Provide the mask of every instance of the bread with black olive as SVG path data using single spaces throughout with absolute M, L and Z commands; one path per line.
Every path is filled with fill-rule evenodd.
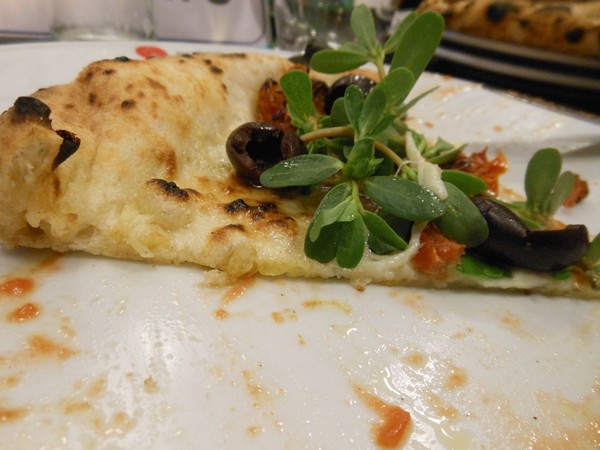
M 444 17 L 447 29 L 486 38 L 553 51 L 600 58 L 600 1 L 512 0 L 425 0 L 420 5 L 417 11 L 436 11 Z

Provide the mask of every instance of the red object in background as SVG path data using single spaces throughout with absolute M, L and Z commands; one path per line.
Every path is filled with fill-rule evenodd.
M 148 58 L 160 56 L 167 56 L 168 54 L 166 51 L 159 47 L 151 46 L 141 46 L 136 48 L 136 53 L 144 58 Z

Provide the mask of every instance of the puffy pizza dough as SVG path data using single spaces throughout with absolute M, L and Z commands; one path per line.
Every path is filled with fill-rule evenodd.
M 600 1 L 553 1 L 509 0 L 423 0 L 417 11 L 434 11 L 440 13 L 444 18 L 448 29 L 491 39 L 541 48 L 548 50 L 595 57 L 600 57 Z

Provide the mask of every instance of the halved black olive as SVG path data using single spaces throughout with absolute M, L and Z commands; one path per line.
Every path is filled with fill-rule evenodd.
M 589 238 L 587 228 L 583 225 L 570 225 L 563 229 L 555 230 L 530 230 L 516 214 L 506 207 L 486 197 L 477 197 L 473 200 L 488 224 L 489 230 L 489 238 L 480 245 L 469 251 L 497 263 L 539 271 L 552 272 L 565 268 L 581 260 L 589 245 Z
M 354 85 L 358 87 L 366 97 L 371 90 L 375 87 L 377 82 L 365 76 L 358 74 L 352 74 L 341 77 L 332 84 L 326 97 L 325 104 L 325 110 L 326 114 L 330 114 L 333 104 L 338 98 L 343 97 L 346 90 L 350 85 Z
M 283 131 L 274 126 L 259 122 L 252 122 L 241 125 L 230 134 L 226 143 L 226 153 L 238 175 L 255 185 L 260 185 L 260 175 L 266 170 L 279 162 L 292 157 L 307 153 L 306 147 L 297 134 L 291 131 Z

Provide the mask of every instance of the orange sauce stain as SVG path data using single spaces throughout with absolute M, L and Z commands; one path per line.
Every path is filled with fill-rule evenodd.
M 221 320 L 226 319 L 229 315 L 229 314 L 225 309 L 221 308 L 218 308 L 214 313 L 214 317 L 217 319 Z
M 247 429 L 247 433 L 252 436 L 256 436 L 257 435 L 263 431 L 262 427 L 258 426 L 249 426 Z
M 352 309 L 350 306 L 339 301 L 329 301 L 317 299 L 313 299 L 302 302 L 302 306 L 307 309 L 314 309 L 326 307 L 330 307 L 341 311 L 348 314 L 352 313 Z
M 65 255 L 62 253 L 55 252 L 40 262 L 31 272 L 32 274 L 43 273 L 52 273 L 58 271 L 60 268 L 57 261 Z
M 0 286 L 0 295 L 11 296 L 21 296 L 25 295 L 29 293 L 34 289 L 35 285 L 34 281 L 28 278 L 14 277 L 16 278 L 10 278 L 2 283 Z
M 450 390 L 455 390 L 464 387 L 467 383 L 467 376 L 466 372 L 462 369 L 457 367 L 450 367 L 449 374 L 445 384 L 445 387 Z
M 302 335 L 298 335 L 297 340 L 298 340 L 298 344 L 301 345 L 306 345 L 306 343 Z
M 237 283 L 226 292 L 222 299 L 222 304 L 227 304 L 237 299 L 243 295 L 247 290 L 255 284 L 256 280 L 255 276 L 247 276 L 238 281 Z
M 0 378 L 0 388 L 12 388 L 18 385 L 21 381 L 20 377 L 13 375 L 12 375 Z
M 89 402 L 85 401 L 79 402 L 72 402 L 68 403 L 63 406 L 63 412 L 68 415 L 80 414 L 86 412 L 91 411 L 92 407 Z
M 416 368 L 420 368 L 424 367 L 427 362 L 428 358 L 423 354 L 418 352 L 413 352 L 403 357 L 404 362 L 405 362 L 412 367 Z
M 252 372 L 248 370 L 242 371 L 242 376 L 248 392 L 253 400 L 252 405 L 254 408 L 258 408 L 266 402 L 268 401 L 269 393 L 268 391 L 254 381 Z
M 24 417 L 27 413 L 26 409 L 20 408 L 0 408 L 0 425 L 11 422 L 14 422 Z
M 377 446 L 381 448 L 396 448 L 402 444 L 408 434 L 407 432 L 411 423 L 411 418 L 410 413 L 400 407 L 388 404 L 378 397 L 367 392 L 359 387 L 355 387 L 355 390 L 363 402 L 374 412 L 380 417 L 383 423 L 374 426 L 374 433 Z
M 270 314 L 274 322 L 278 323 L 282 323 L 284 322 L 284 318 L 282 314 L 278 312 L 274 312 Z
M 55 357 L 61 360 L 65 360 L 73 356 L 76 352 L 68 347 L 58 344 L 51 340 L 45 337 L 37 335 L 34 335 L 29 338 L 27 342 L 27 346 L 30 356 L 37 357 L 37 356 L 46 357 Z
M 156 393 L 160 391 L 159 387 L 155 380 L 151 377 L 149 377 L 144 380 L 143 385 L 144 383 L 144 391 L 148 393 L 152 394 Z
M 24 305 L 16 309 L 7 315 L 6 320 L 10 322 L 23 322 L 31 320 L 35 318 L 39 315 L 40 311 L 36 305 L 32 303 L 25 303 Z
M 446 404 L 436 393 L 430 392 L 427 396 L 431 407 L 435 412 L 439 418 L 448 419 L 448 420 L 457 418 L 459 415 L 458 411 L 452 406 Z
M 274 322 L 278 323 L 282 323 L 286 321 L 287 320 L 292 320 L 296 321 L 299 319 L 295 310 L 288 308 L 283 309 L 285 310 L 280 311 L 276 311 L 271 313 L 271 317 Z

